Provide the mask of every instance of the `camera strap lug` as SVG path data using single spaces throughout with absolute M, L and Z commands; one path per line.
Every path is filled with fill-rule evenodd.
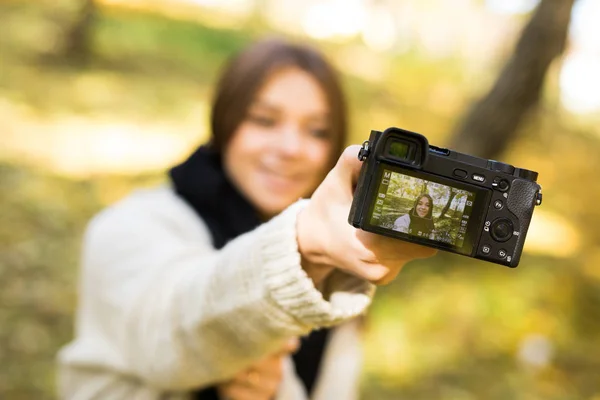
M 538 206 L 542 204 L 542 194 L 541 190 L 536 193 L 535 201 L 535 205 Z
M 358 158 L 360 161 L 364 161 L 368 156 L 370 152 L 369 140 L 365 141 L 364 141 L 358 154 Z

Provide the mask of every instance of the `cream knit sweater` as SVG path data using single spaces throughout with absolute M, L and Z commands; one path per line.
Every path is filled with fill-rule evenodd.
M 270 221 L 230 242 L 221 250 L 213 249 L 209 231 L 191 208 L 168 187 L 137 192 L 96 216 L 85 234 L 75 339 L 59 353 L 59 389 L 61 398 L 76 400 L 100 399 L 131 400 L 186 399 L 190 390 L 228 379 L 258 359 L 279 349 L 288 338 L 305 334 L 315 328 L 336 325 L 325 352 L 313 400 L 355 399 L 360 365 L 360 340 L 354 317 L 362 314 L 370 303 L 374 288 L 367 282 L 338 271 L 328 278 L 322 291 L 316 289 L 301 267 L 296 238 L 296 214 L 308 201 L 300 201 Z M 277 400 L 303 400 L 307 397 L 288 357 L 284 363 L 285 372 Z

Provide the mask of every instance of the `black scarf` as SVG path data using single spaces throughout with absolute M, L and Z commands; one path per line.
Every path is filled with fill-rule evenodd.
M 410 219 L 409 232 L 416 236 L 418 232 L 422 232 L 423 236 L 429 236 L 435 228 L 432 218 L 424 218 L 419 216 L 414 208 L 409 212 Z
M 207 225 L 210 231 L 215 248 L 220 249 L 230 240 L 257 227 L 261 222 L 258 213 L 250 203 L 245 199 L 229 181 L 223 169 L 220 155 L 206 147 L 200 147 L 186 161 L 170 170 L 170 177 L 176 192 L 182 198 L 191 206 Z M 310 395 L 317 377 L 327 337 L 328 330 L 324 329 L 317 331 L 313 331 L 309 336 L 302 338 L 300 349 L 293 356 L 297 373 Z M 219 400 L 215 387 L 211 387 L 194 392 L 194 400 Z

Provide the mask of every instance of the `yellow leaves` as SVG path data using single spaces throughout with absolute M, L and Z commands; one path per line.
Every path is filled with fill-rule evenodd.
M 580 252 L 582 243 L 580 233 L 570 220 L 563 215 L 539 208 L 535 210 L 526 239 L 524 250 L 530 253 L 547 255 L 564 258 L 574 257 Z

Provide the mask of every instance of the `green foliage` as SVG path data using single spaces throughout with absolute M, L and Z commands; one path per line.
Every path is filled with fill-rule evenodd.
M 136 187 L 158 182 L 157 177 L 99 177 L 93 181 L 74 181 L 46 174 L 35 170 L 0 163 L 0 216 L 0 357 L 10 368 L 0 368 L 0 399 L 37 399 L 54 398 L 55 360 L 57 350 L 71 338 L 73 333 L 73 316 L 76 299 L 77 273 L 80 245 L 85 226 L 92 215 L 105 206 L 107 191 L 116 197 Z
M 600 196 L 597 174 L 600 169 L 598 132 L 576 127 L 553 112 L 544 114 L 527 126 L 506 156 L 506 161 L 539 171 L 545 194 L 543 209 L 565 214 L 582 233 L 582 252 L 566 259 L 525 253 L 517 271 L 439 252 L 437 257 L 408 265 L 396 281 L 380 290 L 367 320 L 363 399 L 503 399 L 597 400 L 600 395 L 600 340 L 600 229 L 600 208 L 594 204 Z M 187 113 L 192 102 L 207 98 L 214 76 L 226 56 L 253 38 L 247 31 L 216 29 L 151 13 L 103 8 L 97 22 L 92 58 L 85 67 L 73 67 L 41 56 L 50 51 L 58 29 L 48 16 L 52 7 L 16 1 L 0 4 L 0 54 L 0 113 L 4 100 L 27 106 L 34 121 L 53 116 L 99 114 L 116 119 L 151 120 L 157 116 L 176 119 Z M 59 177 L 46 171 L 29 167 L 30 162 L 17 156 L 0 162 L 0 356 L 0 399 L 54 399 L 55 352 L 72 338 L 80 241 L 87 222 L 96 211 L 126 195 L 132 188 L 159 183 L 164 176 L 95 176 L 82 180 Z M 369 83 L 349 73 L 344 74 L 353 112 L 353 142 L 362 141 L 370 129 L 397 125 L 425 133 L 433 144 L 440 144 L 468 102 L 470 96 L 481 89 L 464 65 L 454 60 L 426 60 L 413 52 L 393 57 L 388 75 L 379 83 Z M 464 193 L 455 194 L 445 218 L 438 218 L 450 195 L 446 187 L 427 185 L 427 191 L 435 198 L 434 215 L 438 229 L 452 230 L 460 216 Z M 384 207 L 387 225 L 412 208 L 415 197 L 425 189 L 415 184 L 387 198 Z M 540 337 L 552 344 L 548 364 L 536 366 L 523 361 L 519 355 L 530 337 Z M 3 112 L 4 135 L 15 129 L 28 141 L 30 125 L 12 124 L 11 115 Z M 394 179 L 389 188 L 394 193 L 403 188 Z
M 128 67 L 152 73 L 162 72 L 166 74 L 192 78 L 199 83 L 205 83 L 211 78 L 225 57 L 240 49 L 252 39 L 246 35 L 242 35 L 239 31 L 209 28 L 192 22 L 170 19 L 154 14 L 149 13 L 114 11 L 102 9 L 102 13 L 95 31 L 97 53 L 99 57 L 120 68 Z

